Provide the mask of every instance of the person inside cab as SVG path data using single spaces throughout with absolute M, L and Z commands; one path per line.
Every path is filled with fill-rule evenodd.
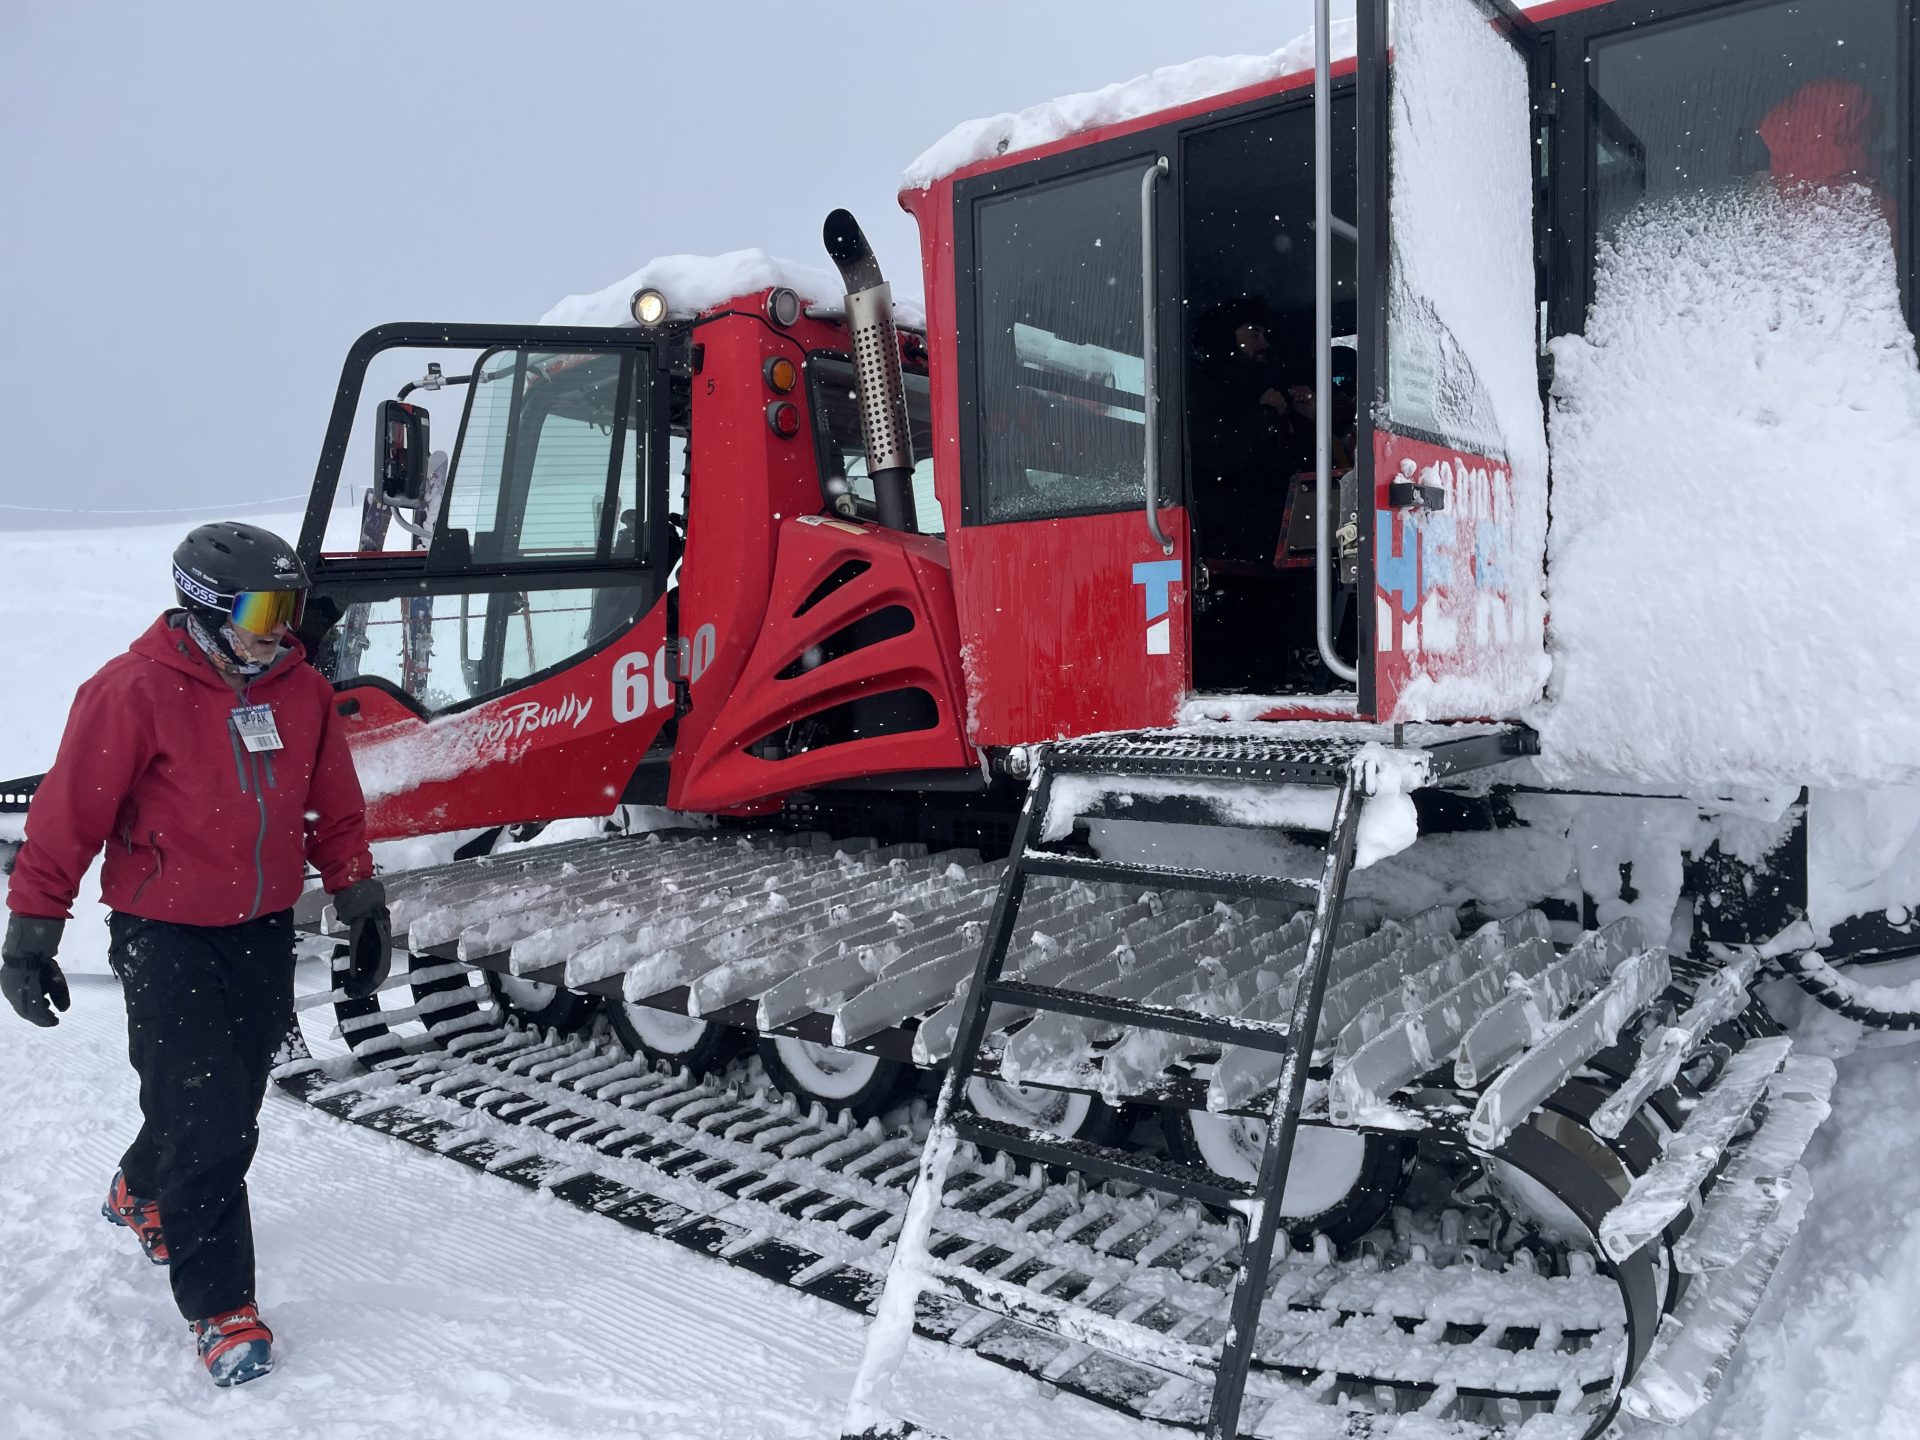
M 1270 311 L 1264 298 L 1249 295 L 1213 308 L 1196 328 L 1194 390 L 1190 405 L 1196 519 L 1200 554 L 1209 562 L 1271 564 L 1287 505 L 1289 481 L 1314 460 L 1311 409 L 1302 414 L 1288 390 L 1299 374 L 1274 347 Z

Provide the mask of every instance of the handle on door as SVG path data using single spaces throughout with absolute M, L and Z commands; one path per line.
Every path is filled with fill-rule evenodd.
M 1160 155 L 1143 173 L 1141 190 L 1144 400 L 1145 488 L 1145 512 L 1148 531 L 1167 556 L 1173 553 L 1174 545 L 1161 526 L 1158 516 L 1159 502 L 1158 406 L 1156 377 L 1157 361 L 1157 309 L 1155 232 L 1155 193 L 1158 180 L 1169 171 L 1169 159 Z

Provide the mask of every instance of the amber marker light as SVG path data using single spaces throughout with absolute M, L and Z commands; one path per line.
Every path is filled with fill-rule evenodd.
M 777 394 L 785 395 L 793 390 L 799 378 L 798 368 L 790 358 L 776 357 L 766 361 L 763 371 L 765 382 L 769 388 Z

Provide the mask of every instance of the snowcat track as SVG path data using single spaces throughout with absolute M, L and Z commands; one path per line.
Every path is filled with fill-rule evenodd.
M 1669 1148 L 1700 1063 L 1769 1032 L 1748 1009 L 1752 966 L 1671 960 L 1622 921 L 1559 951 L 1536 910 L 1460 934 L 1457 911 L 1341 928 L 1310 1074 L 1325 1086 L 1307 1121 L 1424 1134 L 1441 1169 L 1501 1160 L 1578 1213 L 1613 1310 L 1572 1325 L 1564 1313 L 1530 1315 L 1507 1285 L 1597 1278 L 1587 1255 L 1549 1243 L 1544 1276 L 1512 1237 L 1471 1250 L 1503 1270 L 1474 1273 L 1499 1292 L 1471 1314 L 1445 1308 L 1467 1266 L 1433 1263 L 1433 1218 L 1460 1199 L 1427 1192 L 1416 1219 L 1363 1240 L 1378 1252 L 1371 1282 L 1355 1274 L 1366 1248 L 1276 1266 L 1270 1277 L 1247 1401 L 1297 1407 L 1302 1392 L 1385 1417 L 1415 1409 L 1470 1436 L 1505 1432 L 1540 1410 L 1573 1408 L 1596 1434 L 1621 1403 L 1668 1410 L 1705 1393 L 1722 1358 L 1666 1343 L 1660 1395 L 1639 1396 L 1632 1383 L 1671 1306 L 1746 1312 L 1785 1244 L 1735 1259 L 1750 1216 L 1797 1224 L 1798 1208 L 1776 1202 L 1798 1188 L 1777 1157 L 1719 1196 L 1695 1138 Z M 469 967 L 493 970 L 735 1026 L 937 1066 L 952 1052 L 980 917 L 998 880 L 974 855 L 804 835 L 658 835 L 506 853 L 393 877 L 396 926 L 408 936 L 410 1006 L 330 997 L 353 1055 L 375 1073 L 323 1098 L 394 1084 L 393 1105 L 343 1100 L 347 1117 L 405 1137 L 541 1188 L 644 1227 L 864 1312 L 874 1306 L 922 1143 L 785 1112 L 799 1154 L 715 1154 L 735 1120 L 764 1119 L 782 1103 L 708 1088 L 697 1115 L 656 1093 L 681 1132 L 627 1145 L 630 1109 L 617 1093 L 532 1089 L 525 1056 L 474 1085 L 433 1083 L 435 1065 L 489 1064 L 499 1036 Z M 1098 884 L 1043 882 L 1020 920 L 1026 961 L 988 1025 L 1003 1040 L 975 1068 L 1010 1082 L 1227 1113 L 1259 1113 L 1281 1061 L 1267 1041 L 1300 977 L 1311 914 L 1253 899 L 1215 908 Z M 1102 1273 L 1132 1254 L 1125 1237 L 1051 1219 L 1012 1191 L 1050 1188 L 969 1154 L 957 1180 L 1001 1186 L 976 1217 L 936 1232 L 930 1257 L 953 1293 L 923 1299 L 918 1328 L 1139 1417 L 1198 1426 L 1238 1254 L 1235 1238 L 1194 1206 L 1149 1203 L 1124 1186 L 1078 1207 L 1095 1216 L 1131 1204 L 1149 1256 L 1156 1216 L 1188 1214 L 1187 1235 L 1214 1233 L 1213 1254 L 1173 1292 Z M 1717 1213 L 1716 1274 L 1672 1264 L 1686 1218 L 1659 1219 L 1639 1246 L 1598 1247 L 1602 1222 L 1628 1182 L 1652 1173 Z M 1119 992 L 1093 1015 L 1034 1015 L 1027 996 L 1058 985 Z M 1199 1000 L 1204 1034 L 1163 1033 L 1128 1023 Z M 871 1165 L 831 1185 L 802 1174 L 827 1155 L 866 1155 Z M 391 1029 L 413 1022 L 459 1057 L 437 1059 Z M 582 1075 L 620 1063 L 572 1042 L 552 1054 L 597 1057 Z M 837 1197 L 767 1208 L 793 1186 Z M 1721 1106 L 1734 1118 L 1758 1108 L 1728 1091 Z M 1265 760 L 1288 768 L 1324 758 L 1286 753 Z M 1189 993 L 1202 972 L 1214 998 Z
M 877 1299 L 921 1150 L 912 1137 L 801 1113 L 792 1101 L 653 1068 L 605 1043 L 545 1040 L 521 1030 L 471 1029 L 444 1048 L 395 1053 L 338 1078 L 309 1058 L 277 1071 L 277 1087 L 314 1108 L 723 1261 L 864 1315 Z M 1280 1390 L 1349 1393 L 1378 1412 L 1346 1418 L 1344 1434 L 1368 1435 L 1375 1420 L 1430 1404 L 1438 1391 L 1519 1413 L 1552 1408 L 1574 1375 L 1582 1394 L 1610 1392 L 1620 1304 L 1611 1280 L 1483 1270 L 1470 1263 L 1394 1269 L 1401 1294 L 1428 1291 L 1438 1299 L 1361 1309 L 1322 1303 L 1334 1291 L 1388 1293 L 1375 1260 L 1334 1258 L 1325 1246 L 1276 1266 L 1250 1402 L 1281 1399 Z M 933 1249 L 941 1259 L 984 1278 L 1032 1288 L 1195 1346 L 1214 1342 L 1225 1329 L 1224 1285 L 1239 1235 L 1200 1209 L 1093 1191 L 977 1158 L 955 1167 Z M 1187 1379 L 959 1303 L 929 1298 L 917 1315 L 916 1330 L 1138 1418 L 1195 1426 L 1205 1417 L 1206 1389 Z M 1445 1315 L 1448 1273 L 1495 1300 L 1503 1320 L 1487 1325 Z M 1344 1355 L 1369 1355 L 1372 1368 L 1344 1364 Z M 1590 1325 L 1565 1325 L 1570 1310 L 1590 1316 Z

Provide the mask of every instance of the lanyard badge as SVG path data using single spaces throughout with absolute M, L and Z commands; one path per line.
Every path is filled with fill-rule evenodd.
M 270 704 L 238 705 L 231 713 L 231 719 L 240 741 L 249 753 L 277 751 L 285 747 L 279 735 Z

